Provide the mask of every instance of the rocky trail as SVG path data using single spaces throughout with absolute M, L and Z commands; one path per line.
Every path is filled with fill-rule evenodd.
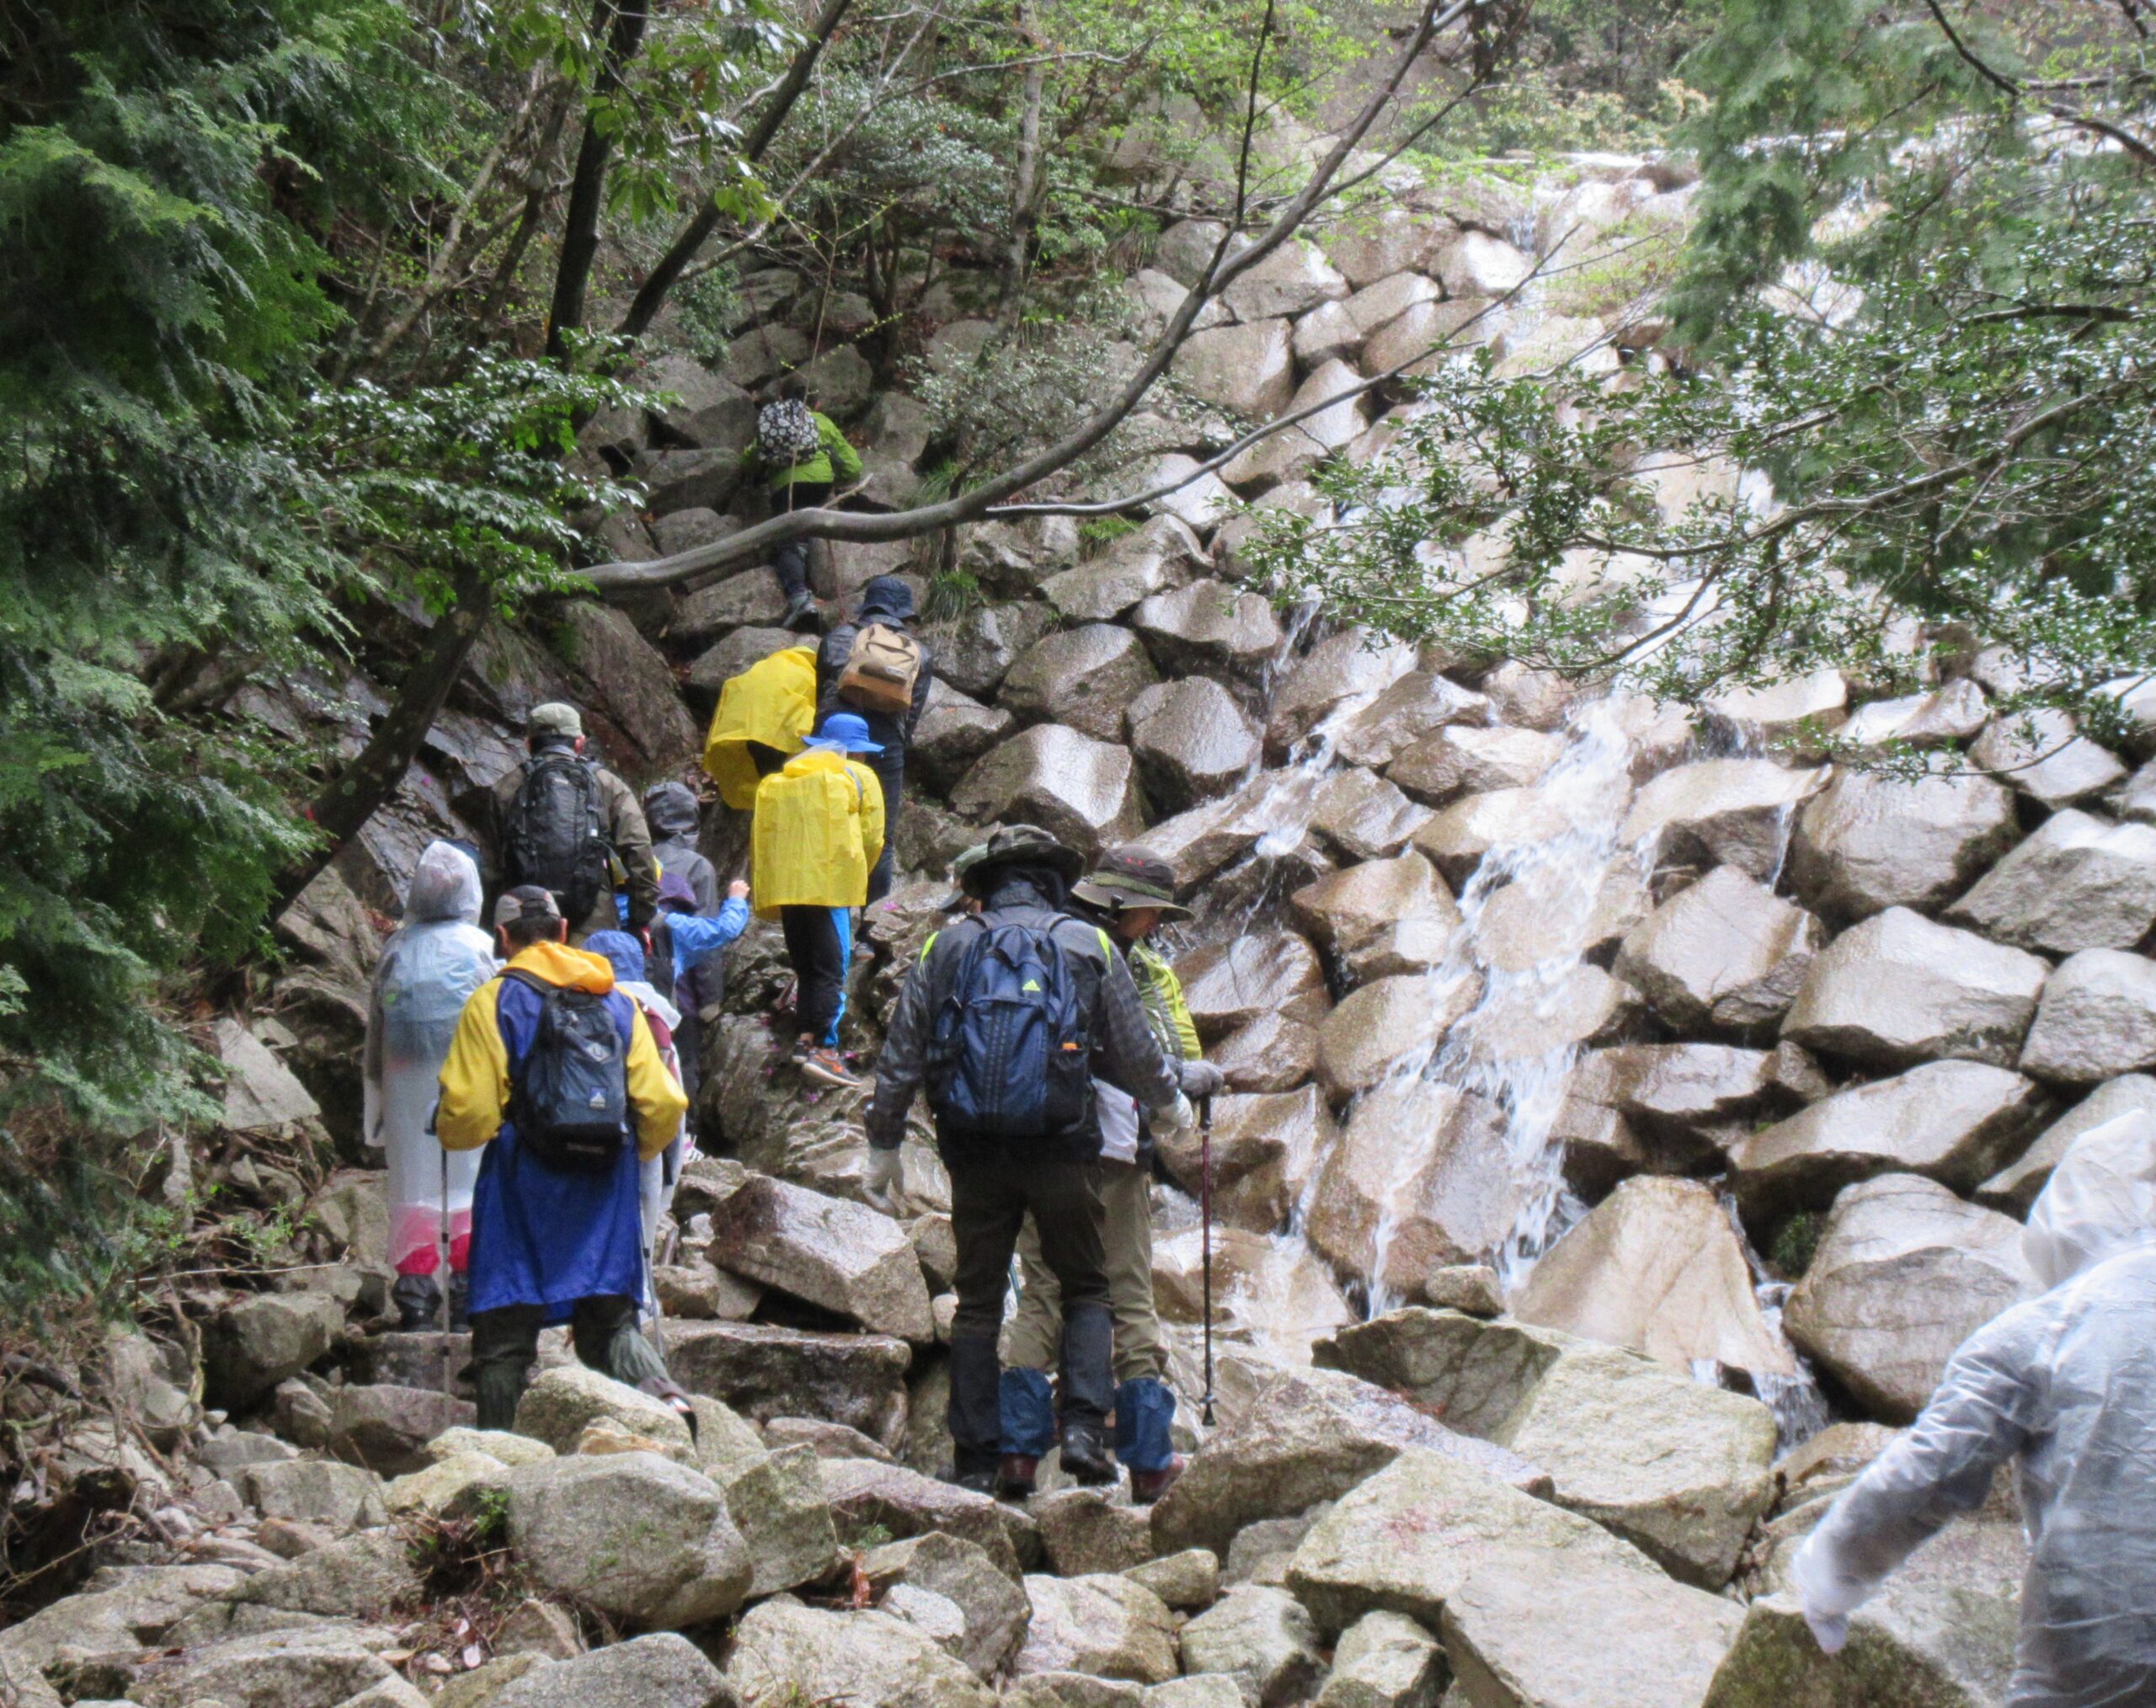
M 1065 518 L 969 527 L 954 547 L 969 589 L 928 630 L 940 679 L 909 764 L 898 891 L 867 915 L 846 1040 L 862 1057 L 946 895 L 947 861 L 995 820 L 1033 820 L 1088 851 L 1138 837 L 1171 862 L 1196 916 L 1171 945 L 1209 1055 L 1229 1074 L 1214 1130 L 1218 1423 L 1201 1426 L 1197 1138 L 1170 1142 L 1157 1196 L 1155 1288 L 1172 1332 L 1188 1474 L 1155 1508 L 1059 1481 L 1020 1508 L 944 1485 L 949 1191 L 924 1125 L 905 1145 L 904 1215 L 864 1201 L 859 1100 L 800 1084 L 767 1017 L 787 979 L 775 927 L 738 943 L 706 1045 L 701 1131 L 656 1275 L 665 1354 L 700 1426 L 577 1366 L 556 1332 L 510 1434 L 472 1428 L 463 1337 L 389 1332 L 381 1175 L 350 1166 L 368 970 L 419 848 L 467 825 L 542 700 L 579 702 L 609 762 L 638 783 L 691 776 L 718 685 L 787 638 L 766 569 L 614 606 L 568 604 L 548 635 L 494 629 L 401 792 L 280 922 L 292 959 L 216 1038 L 230 1076 L 221 1133 L 170 1163 L 170 1201 L 215 1182 L 266 1213 L 259 1290 L 173 1279 L 165 1316 L 112 1339 L 44 1476 L 99 1514 L 72 1592 L 0 1633 L 0 1700 L 148 1708 L 1973 1708 L 2004 1700 L 2025 1550 L 2009 1490 L 1929 1545 L 1826 1657 L 1785 1593 L 1787 1557 L 1830 1499 L 1922 1406 L 1958 1342 L 2029 1287 L 2017 1225 L 2074 1134 L 2156 1097 L 2156 735 L 2125 754 L 1991 713 L 2015 665 L 1972 640 L 1956 673 L 1897 700 L 1835 672 L 1681 707 L 1383 645 L 1251 584 L 1244 500 L 1318 515 L 1317 462 L 1380 455 L 1407 403 L 1379 391 L 1334 403 L 1162 499 L 1141 525 L 1102 538 Z M 1189 474 L 1221 440 L 1208 411 L 1262 420 L 1319 404 L 1471 326 L 1507 373 L 1571 360 L 1619 384 L 1662 335 L 1637 246 L 1682 235 L 1693 198 L 1681 163 L 1605 155 L 1412 185 L 1239 280 L 1177 365 L 1195 426 L 1162 416 L 1155 473 Z M 755 389 L 798 362 L 866 448 L 871 496 L 902 503 L 921 480 L 926 415 L 904 394 L 872 394 L 848 308 L 782 273 L 744 280 L 747 322 L 720 363 L 655 362 L 673 406 L 594 422 L 584 452 L 643 483 L 647 510 L 607 523 L 600 549 L 624 561 L 680 552 L 739 529 Z M 358 748 L 380 691 L 359 678 L 249 687 L 243 707 L 266 733 Z M 1219 233 L 1195 221 L 1170 229 L 1129 288 L 1146 312 L 1171 310 Z M 1820 761 L 1803 737 L 1829 729 L 1858 747 L 1910 742 L 1993 770 L 1913 776 Z M 832 602 L 878 573 L 922 574 L 906 547 L 840 546 L 819 567 Z M 1658 504 L 1748 491 L 1736 471 L 1644 456 Z M 930 359 L 963 363 L 986 330 L 958 275 Z M 746 836 L 714 803 L 705 847 L 728 872 Z

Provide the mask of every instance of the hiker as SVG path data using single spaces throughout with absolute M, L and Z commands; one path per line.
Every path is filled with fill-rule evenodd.
M 2021 1251 L 2044 1293 L 1994 1317 L 1959 1348 L 1923 1413 L 1840 1495 L 1797 1553 L 1790 1574 L 1808 1625 L 1829 1653 L 1848 1641 L 1849 1618 L 1913 1551 L 1953 1519 L 1983 1507 L 1999 1468 L 2015 1460 L 2024 1528 L 2031 1545 L 2009 1708 L 2085 1708 L 2156 1701 L 2156 1467 L 2148 1446 L 2156 1424 L 2156 1361 L 2148 1352 L 2149 1322 L 2156 1316 L 2156 1116 L 2137 1110 L 2095 1126 L 2073 1140 L 2026 1219 Z
M 1103 933 L 1064 912 L 1083 859 L 1041 828 L 1021 825 L 997 830 L 963 881 L 985 906 L 933 936 L 905 981 L 881 1056 L 866 1120 L 868 1194 L 888 1203 L 900 1184 L 899 1147 L 915 1093 L 926 1088 L 951 1188 L 951 1212 L 958 1252 L 948 1420 L 956 1449 L 953 1479 L 970 1490 L 995 1492 L 1001 1463 L 999 1334 L 1011 1257 L 1028 1213 L 1039 1230 L 1041 1261 L 1058 1282 L 1064 1311 L 1060 1364 L 1062 1466 L 1081 1483 L 1104 1483 L 1116 1476 L 1103 1437 L 1111 1392 L 1112 1324 L 1103 1242 L 1097 1076 L 1123 1087 L 1165 1124 L 1180 1130 L 1193 1118 L 1176 1071 L 1152 1033 L 1129 969 Z
M 1185 1469 L 1170 1438 L 1176 1401 L 1166 1384 L 1168 1345 L 1154 1305 L 1150 1187 L 1155 1146 L 1150 1128 L 1133 1097 L 1115 1085 L 1097 1081 L 1095 1092 L 1102 1136 L 1101 1163 L 1104 1252 L 1113 1332 L 1114 1453 L 1130 1474 L 1133 1503 L 1147 1504 L 1159 1498 Z M 1155 1039 L 1178 1070 L 1182 1091 L 1193 1101 L 1213 1095 L 1224 1081 L 1219 1070 L 1207 1064 L 1177 974 L 1149 939 L 1162 923 L 1192 916 L 1175 901 L 1173 868 L 1141 846 L 1108 851 L 1071 893 L 1073 914 L 1103 926 L 1129 968 Z M 1008 1337 L 1001 1389 L 1003 1425 L 1001 1481 L 1008 1492 L 1029 1491 L 1055 1433 L 1049 1374 L 1054 1366 L 1063 1324 L 1056 1278 L 1041 1261 L 1038 1230 L 1029 1220 L 1017 1245 L 1021 1278 L 1018 1306 Z
M 895 877 L 895 835 L 903 789 L 905 754 L 928 700 L 932 677 L 932 664 L 926 648 L 905 627 L 915 614 L 913 592 L 905 579 L 888 575 L 872 578 L 865 585 L 854 618 L 833 628 L 822 643 L 817 659 L 818 712 L 821 718 L 845 709 L 860 713 L 880 750 L 871 762 L 884 790 L 885 842 L 883 855 L 871 877 L 867 899 L 873 903 L 888 894 Z
M 568 1321 L 576 1355 L 586 1365 L 653 1395 L 692 1418 L 686 1396 L 670 1380 L 657 1351 L 637 1328 L 637 1310 L 647 1290 L 638 1193 L 641 1163 L 660 1154 L 679 1131 L 686 1101 L 661 1059 L 643 1011 L 616 986 L 609 962 L 568 944 L 568 925 L 550 891 L 520 884 L 498 899 L 494 918 L 506 968 L 466 1002 L 442 1074 L 436 1127 L 442 1145 L 456 1151 L 482 1150 L 472 1209 L 470 1304 L 479 1428 L 510 1429 L 542 1326 Z
M 479 1161 L 475 1154 L 446 1154 L 431 1131 L 438 1078 L 466 1001 L 496 973 L 493 941 L 479 926 L 483 888 L 477 863 L 459 847 L 437 840 L 422 851 L 406 894 L 402 926 L 385 943 L 373 977 L 363 1056 L 363 1125 L 367 1143 L 387 1151 L 390 1262 L 398 1277 L 391 1290 L 401 1330 L 418 1332 L 437 1325 L 443 1295 L 436 1278 L 446 1243 L 450 1328 L 464 1326 L 472 1188 Z
M 676 875 L 686 881 L 693 894 L 693 911 L 707 915 L 718 911 L 719 886 L 716 871 L 698 848 L 702 807 L 696 793 L 682 782 L 669 780 L 646 789 L 642 804 L 660 877 Z
M 643 1014 L 663 1064 L 683 1090 L 685 1102 L 691 1097 L 680 1069 L 677 1042 L 683 1017 L 672 1001 L 647 980 L 647 959 L 642 943 L 624 931 L 595 931 L 584 945 L 587 952 L 604 958 L 613 970 L 616 990 L 635 1003 Z M 687 1128 L 686 1118 L 665 1148 L 655 1156 L 641 1159 L 639 1172 L 639 1209 L 647 1295 L 645 1303 L 649 1309 L 650 1273 L 654 1262 L 658 1226 L 669 1205 L 687 1153 Z
M 742 451 L 741 465 L 745 472 L 764 473 L 774 514 L 819 507 L 830 499 L 836 483 L 859 480 L 864 470 L 860 456 L 830 419 L 814 409 L 806 381 L 798 374 L 788 374 L 779 383 L 776 398 L 759 410 L 755 440 Z M 776 549 L 772 563 L 787 602 L 779 626 L 798 631 L 814 626 L 814 606 L 807 581 L 808 540 L 789 541 Z
M 798 1040 L 792 1059 L 806 1079 L 844 1089 L 860 1083 L 837 1048 L 852 952 L 852 910 L 865 905 L 869 873 L 881 854 L 885 821 L 880 784 L 866 762 L 877 750 L 861 717 L 841 713 L 826 718 L 801 752 L 759 787 L 752 834 L 752 878 L 757 916 L 780 921 L 795 979 Z
M 680 910 L 709 917 L 720 910 L 720 886 L 716 871 L 697 847 L 702 808 L 696 793 L 682 782 L 666 780 L 647 789 L 642 801 L 659 870 L 654 916 L 650 926 L 651 982 L 665 990 L 682 1016 L 675 1039 L 683 1088 L 690 1101 L 691 1129 L 700 1076 L 702 1010 L 721 995 L 715 969 L 676 973 L 668 933 L 668 919 Z
M 571 942 L 579 942 L 592 931 L 615 928 L 624 922 L 614 899 L 617 885 L 627 893 L 627 924 L 632 931 L 644 928 L 655 912 L 658 876 L 648 829 L 635 794 L 619 777 L 587 758 L 580 713 L 565 702 L 547 702 L 533 708 L 527 724 L 528 759 L 494 785 L 494 851 L 502 889 L 535 884 L 549 890 L 571 926 Z
M 806 645 L 778 649 L 723 683 L 702 758 L 703 768 L 718 787 L 723 804 L 737 811 L 752 811 L 760 780 L 781 769 L 800 749 L 816 723 L 815 648 Z

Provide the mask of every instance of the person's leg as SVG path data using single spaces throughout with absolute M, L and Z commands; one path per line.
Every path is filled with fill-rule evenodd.
M 1103 1247 L 1113 1326 L 1115 1456 L 1131 1471 L 1134 1499 L 1148 1502 L 1164 1492 L 1177 1467 L 1171 1433 L 1176 1400 L 1164 1381 L 1168 1347 L 1155 1310 L 1152 1280 L 1152 1237 L 1150 1170 L 1139 1165 L 1102 1161 Z
M 773 566 L 787 602 L 782 621 L 784 627 L 798 628 L 814 624 L 814 607 L 808 584 L 808 540 L 803 538 L 787 542 L 774 552 Z M 816 507 L 829 498 L 831 488 L 829 483 L 796 482 L 773 494 L 773 509 L 780 513 Z
M 1106 1273 L 1098 1161 L 1035 1163 L 1028 1171 L 1027 1197 L 1040 1235 L 1043 1262 L 1059 1281 L 1063 1302 L 1064 1331 L 1059 1389 L 1064 1467 L 1081 1481 L 1105 1481 L 1113 1476 L 1103 1437 L 1105 1421 L 1113 1401 L 1112 1362 L 1113 1334 Z
M 904 795 L 905 758 L 903 749 L 891 745 L 881 754 L 873 756 L 873 768 L 878 778 L 883 796 L 884 838 L 881 854 L 870 873 L 866 899 L 872 904 L 886 897 L 895 882 L 896 865 L 895 843 Z
M 1055 1418 L 1049 1376 L 1058 1363 L 1062 1332 L 1059 1288 L 1041 1257 L 1038 1234 L 1030 1216 L 1026 1219 L 1017 1247 L 1020 1278 L 1018 1305 L 1002 1341 L 1003 1365 L 1000 1384 L 1004 1481 L 1014 1488 L 1029 1482 L 1032 1470 L 1054 1444 Z M 1033 1462 L 1023 1465 L 1011 1465 L 1013 1459 Z
M 1024 1192 L 1014 1184 L 1008 1164 L 995 1157 L 947 1157 L 952 1183 L 952 1218 L 957 1254 L 953 1285 L 958 1300 L 951 1332 L 952 1385 L 947 1417 L 955 1444 L 955 1476 L 968 1485 L 986 1486 L 993 1479 L 1001 1455 L 999 1338 L 1010 1264 L 1025 1212 Z
M 669 1380 L 667 1369 L 658 1351 L 637 1326 L 637 1301 L 620 1295 L 596 1295 L 576 1300 L 571 1316 L 572 1342 L 578 1359 L 588 1367 L 631 1386 Z
M 526 1385 L 528 1369 L 536 1357 L 542 1312 L 537 1305 L 511 1305 L 471 1315 L 472 1360 L 478 1408 L 478 1426 L 483 1429 L 507 1430 L 513 1428 L 517 1406 Z
M 826 1048 L 835 1050 L 839 1043 L 840 1027 L 846 1010 L 848 979 L 851 969 L 853 947 L 853 914 L 851 909 L 837 908 L 828 910 L 833 947 L 832 969 L 834 986 L 831 1017 L 819 1041 Z
M 796 1006 L 798 1033 L 821 1045 L 833 1033 L 837 1021 L 839 1000 L 843 983 L 843 969 L 839 959 L 839 943 L 830 908 L 803 905 L 782 908 L 782 927 L 797 985 Z

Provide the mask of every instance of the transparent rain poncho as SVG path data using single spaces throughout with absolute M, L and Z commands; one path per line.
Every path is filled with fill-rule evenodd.
M 454 845 L 435 841 L 422 852 L 408 892 L 403 926 L 385 943 L 372 988 L 364 1062 L 365 1120 L 367 1140 L 387 1151 L 391 1262 L 400 1275 L 433 1275 L 446 1221 L 451 1268 L 465 1269 L 470 1236 L 472 1192 L 482 1151 L 446 1152 L 430 1130 L 440 1074 L 466 1000 L 497 971 L 492 942 L 478 924 L 482 905 L 481 875 L 471 857 Z
M 2001 1314 L 1961 1346 L 1923 1415 L 1838 1499 L 1792 1561 L 1792 1577 L 1808 1619 L 1827 1647 L 1838 1647 L 1849 1616 L 1909 1554 L 1953 1519 L 1981 1506 L 1998 1467 L 2014 1459 L 2031 1553 L 2010 1708 L 2093 1708 L 2156 1701 L 2156 1117 L 2137 1111 L 2093 1128 L 2072 1145 L 2027 1220 L 2023 1251 L 2044 1293 Z

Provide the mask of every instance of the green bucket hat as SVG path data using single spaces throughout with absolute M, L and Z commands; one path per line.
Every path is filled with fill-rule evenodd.
M 1075 881 L 1084 870 L 1084 857 L 1040 827 L 1020 823 L 997 829 L 979 849 L 978 857 L 958 875 L 962 889 L 968 895 L 981 895 L 990 875 L 997 869 L 1010 865 L 1044 866 L 1059 873 L 1067 883 Z
M 1193 916 L 1192 910 L 1176 902 L 1175 873 L 1166 862 L 1140 846 L 1131 845 L 1112 849 L 1102 856 L 1094 870 L 1071 889 L 1074 898 L 1103 910 L 1158 909 L 1165 919 L 1187 920 Z

